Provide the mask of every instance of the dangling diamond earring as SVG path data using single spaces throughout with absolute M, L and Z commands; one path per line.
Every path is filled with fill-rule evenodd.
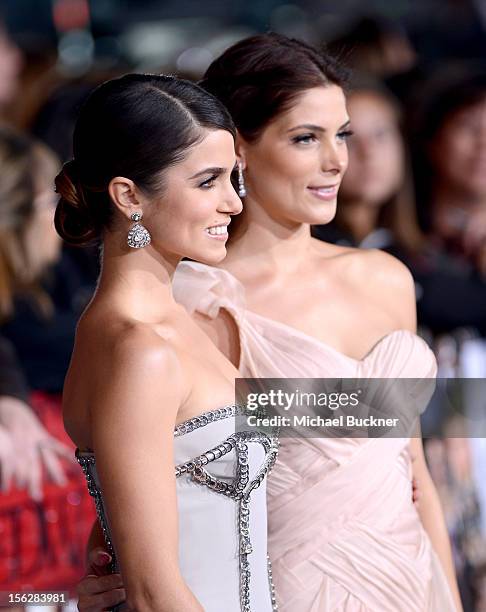
M 244 179 L 243 170 L 243 166 L 242 162 L 238 162 L 238 194 L 240 198 L 246 197 L 247 194 Z
M 135 225 L 129 230 L 127 238 L 127 243 L 129 247 L 134 248 L 142 248 L 150 244 L 151 240 L 151 236 L 149 232 L 143 225 L 139 223 L 143 216 L 141 212 L 135 212 L 131 214 L 131 220 L 135 222 Z

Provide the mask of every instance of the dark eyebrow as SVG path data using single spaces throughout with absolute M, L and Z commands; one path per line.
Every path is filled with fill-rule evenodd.
M 300 125 L 292 128 L 287 131 L 290 132 L 300 129 L 305 129 L 313 131 L 323 132 L 327 131 L 322 127 L 317 125 L 309 124 L 302 124 Z M 342 130 L 350 126 L 350 121 L 349 119 L 338 129 Z
M 228 171 L 227 170 L 226 168 L 218 167 L 210 167 L 200 171 L 189 178 L 189 180 L 191 180 L 197 178 L 206 174 L 210 174 L 218 176 Z
M 290 132 L 300 129 L 306 129 L 314 131 L 324 132 L 326 130 L 320 126 L 309 124 L 303 124 L 292 128 L 287 131 Z

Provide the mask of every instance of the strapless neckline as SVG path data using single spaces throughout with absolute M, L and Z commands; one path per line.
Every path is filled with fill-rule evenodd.
M 198 273 L 206 274 L 207 278 L 199 278 L 206 293 L 205 298 L 212 292 L 219 293 L 213 286 L 220 282 L 223 278 L 227 279 L 220 288 L 223 295 L 229 294 L 230 302 L 253 319 L 262 322 L 265 326 L 272 326 L 295 336 L 313 346 L 323 348 L 329 352 L 344 359 L 353 365 L 361 365 L 367 362 L 380 347 L 391 341 L 396 337 L 409 336 L 415 339 L 424 342 L 416 333 L 406 329 L 393 330 L 378 339 L 362 358 L 355 358 L 324 342 L 290 325 L 258 313 L 253 310 L 247 308 L 246 302 L 245 289 L 239 279 L 226 269 L 197 262 L 189 261 L 182 261 L 176 270 L 177 280 L 177 288 L 184 288 L 179 286 L 180 279 L 184 279 L 185 273 L 190 275 L 184 280 L 187 284 L 196 278 Z M 239 327 L 238 315 L 231 307 L 230 313 Z M 189 312 L 193 309 L 199 310 L 200 304 L 188 308 Z M 218 307 L 227 308 L 229 304 L 221 303 Z M 204 307 L 201 311 L 205 314 L 211 316 L 209 312 L 205 312 Z M 188 304 L 181 301 L 187 308 Z M 204 286 L 204 282 L 209 285 Z
M 329 352 L 331 352 L 355 364 L 361 364 L 367 361 L 375 352 L 382 345 L 391 340 L 396 336 L 404 335 L 408 335 L 417 340 L 423 340 L 415 333 L 406 329 L 400 329 L 394 330 L 382 336 L 375 343 L 362 358 L 355 358 L 339 350 L 331 345 L 320 340 L 294 327 L 280 321 L 259 314 L 254 311 L 248 311 L 253 317 L 263 320 L 267 325 L 271 324 L 279 328 L 295 335 L 311 344 L 323 347 Z
M 174 430 L 174 437 L 180 436 L 211 423 L 219 421 L 223 419 L 244 414 L 245 410 L 243 406 L 236 404 L 229 404 L 224 406 L 207 411 L 193 417 L 191 417 L 175 425 Z M 94 455 L 93 449 L 89 448 L 82 449 L 78 447 L 76 449 L 76 456 L 89 455 Z
M 216 421 L 234 416 L 238 416 L 244 414 L 245 410 L 243 406 L 238 404 L 231 404 L 207 411 L 193 417 L 187 419 L 175 425 L 174 430 L 174 436 L 177 437 L 185 434 Z

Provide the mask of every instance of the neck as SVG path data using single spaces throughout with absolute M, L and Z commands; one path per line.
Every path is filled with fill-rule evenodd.
M 151 245 L 140 249 L 132 249 L 124 246 L 120 249 L 124 236 L 111 234 L 104 242 L 102 269 L 96 295 L 100 296 L 109 293 L 113 306 L 125 311 L 130 318 L 147 322 L 159 320 L 168 309 L 176 305 L 172 295 L 171 281 L 176 267 L 179 262 L 180 258 L 161 253 Z
M 357 243 L 361 242 L 368 235 L 377 228 L 380 207 L 361 200 L 352 200 L 344 204 L 338 205 L 338 211 L 336 220 L 339 225 L 346 229 Z
M 287 273 L 299 266 L 301 262 L 307 255 L 312 240 L 309 225 L 270 216 L 260 205 L 249 198 L 245 198 L 245 211 L 236 235 L 231 241 L 227 257 L 222 265 L 229 268 L 244 261 L 245 269 L 249 269 L 277 273 Z

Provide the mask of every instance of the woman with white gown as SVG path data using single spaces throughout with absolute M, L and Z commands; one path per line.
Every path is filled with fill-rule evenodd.
M 132 74 L 108 81 L 95 90 L 81 110 L 74 133 L 74 159 L 65 165 L 55 181 L 60 200 L 56 211 L 56 229 L 71 244 L 83 244 L 99 237 L 103 246 L 102 269 L 96 293 L 81 318 L 63 396 L 64 427 L 78 447 L 77 457 L 86 475 L 113 562 L 112 569 L 122 572 L 128 604 L 132 609 L 162 612 L 227 612 L 231 610 L 269 612 L 273 608 L 267 561 L 265 477 L 276 458 L 276 439 L 264 434 L 235 427 L 241 408 L 234 404 L 233 381 L 238 372 L 172 297 L 172 275 L 183 256 L 214 265 L 226 255 L 227 225 L 242 206 L 229 181 L 235 162 L 233 123 L 222 105 L 198 86 L 172 77 Z

